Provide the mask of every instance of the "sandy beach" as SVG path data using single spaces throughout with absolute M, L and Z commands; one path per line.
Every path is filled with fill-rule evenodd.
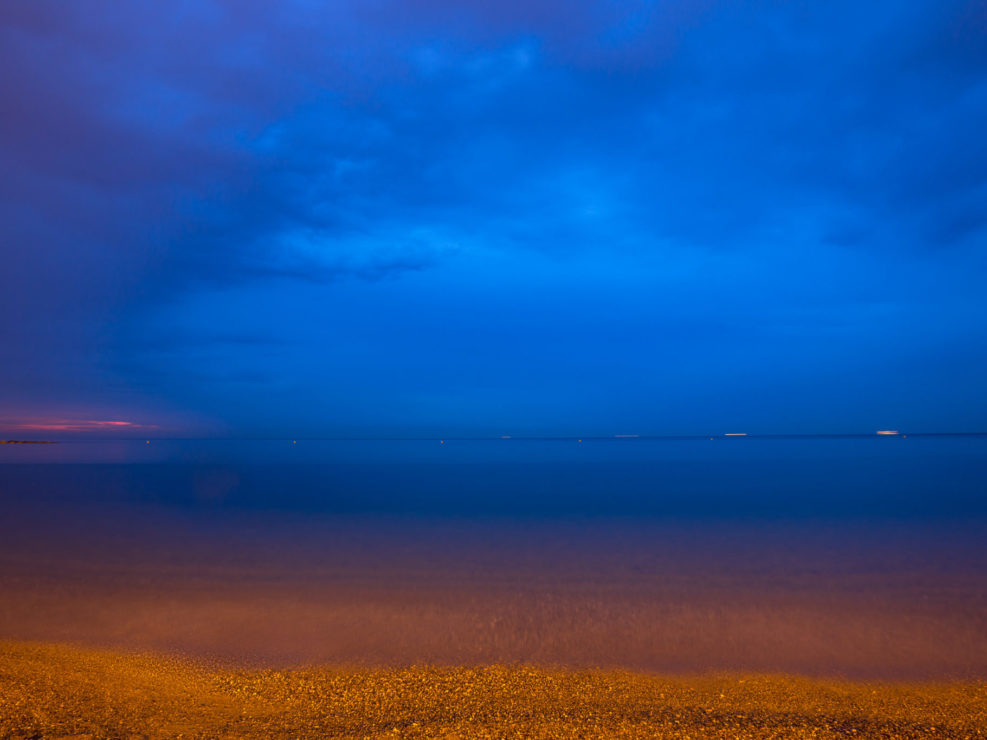
M 984 682 L 921 684 L 826 681 L 771 675 L 732 674 L 670 678 L 623 671 L 568 671 L 520 665 L 445 668 L 413 667 L 398 669 L 322 668 L 288 671 L 223 670 L 188 661 L 39 644 L 0 642 L 0 736 L 12 738 L 62 737 L 223 738 L 389 737 L 450 738 L 617 738 L 691 737 L 732 738 L 804 737 L 969 738 L 982 736 L 987 723 L 987 686 Z

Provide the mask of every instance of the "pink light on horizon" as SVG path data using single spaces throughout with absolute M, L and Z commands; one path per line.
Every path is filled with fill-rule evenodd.
M 5 429 L 13 431 L 56 432 L 93 432 L 113 430 L 113 431 L 158 429 L 158 425 L 140 423 L 122 420 L 65 419 L 38 419 L 34 420 L 0 420 L 0 429 Z

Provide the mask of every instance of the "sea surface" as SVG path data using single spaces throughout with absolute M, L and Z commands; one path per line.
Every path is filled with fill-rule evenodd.
M 330 663 L 376 665 L 510 663 L 613 667 L 669 673 L 735 670 L 869 678 L 987 678 L 987 436 L 874 436 L 842 438 L 789 438 L 341 441 L 287 440 L 136 440 L 0 446 L 0 639 L 36 640 L 181 654 L 221 663 L 282 666 Z

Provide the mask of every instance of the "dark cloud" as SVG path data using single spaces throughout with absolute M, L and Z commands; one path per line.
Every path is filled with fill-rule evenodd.
M 278 381 L 282 400 L 311 395 L 320 373 L 361 396 L 374 387 L 414 424 L 428 391 L 425 377 L 458 366 L 461 396 L 434 405 L 437 417 L 471 414 L 508 355 L 525 355 L 531 377 L 585 353 L 615 352 L 617 366 L 653 371 L 668 346 L 667 380 L 683 384 L 721 351 L 770 375 L 785 350 L 778 333 L 818 337 L 845 372 L 862 345 L 880 346 L 887 365 L 921 350 L 951 322 L 982 338 L 986 311 L 970 276 L 982 271 L 987 233 L 987 27 L 983 3 L 673 3 L 433 2 L 314 5 L 305 2 L 7 3 L 0 12 L 0 251 L 0 357 L 7 402 L 133 404 L 233 418 L 234 395 L 213 403 L 212 377 Z M 417 321 L 421 357 L 386 328 L 398 312 Z M 468 317 L 468 332 L 489 338 L 461 355 L 462 342 L 444 328 L 450 314 Z M 548 353 L 513 306 L 541 315 L 542 335 L 562 337 Z M 562 404 L 590 376 L 577 374 L 538 408 Z M 281 337 L 267 355 L 235 337 Z M 257 408 L 257 425 L 282 424 L 277 407 Z M 380 370 L 398 363 L 415 367 L 402 381 Z M 608 410 L 602 399 L 585 417 L 601 424 Z M 549 393 L 514 381 L 517 398 Z M 825 361 L 806 346 L 796 367 Z M 435 296 L 439 290 L 449 313 L 423 309 Z M 581 342 L 569 329 L 583 321 L 594 327 Z M 332 346 L 323 327 L 336 327 L 346 341 Z M 936 400 L 928 399 L 921 418 L 936 419 Z M 937 317 L 910 334 L 916 315 Z M 601 368 L 597 383 L 618 382 Z M 543 298 L 528 290 L 536 275 Z M 726 322 L 714 306 L 730 305 Z M 351 370 L 339 354 L 355 353 Z

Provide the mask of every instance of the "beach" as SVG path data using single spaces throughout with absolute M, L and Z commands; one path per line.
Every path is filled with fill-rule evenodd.
M 987 723 L 987 683 L 918 684 L 858 683 L 748 674 L 669 678 L 623 671 L 569 671 L 521 665 L 447 668 L 413 667 L 398 669 L 330 668 L 283 671 L 222 670 L 186 661 L 143 655 L 127 655 L 48 645 L 0 642 L 0 735 L 13 738 L 56 737 L 231 738 L 276 737 L 563 738 L 572 737 L 609 738 L 698 737 L 745 738 L 794 737 L 971 738 L 981 736 Z

